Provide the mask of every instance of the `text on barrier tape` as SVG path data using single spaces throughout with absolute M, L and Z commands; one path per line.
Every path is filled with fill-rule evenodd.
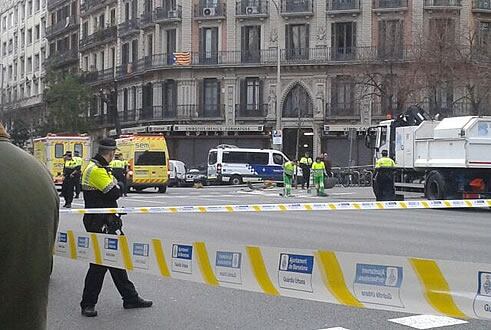
M 162 213 L 215 213 L 238 212 L 273 212 L 296 211 L 331 211 L 354 210 L 390 210 L 413 209 L 437 209 L 460 208 L 484 208 L 491 207 L 491 199 L 480 199 L 476 200 L 441 200 L 419 201 L 399 201 L 377 202 L 345 202 L 323 203 L 300 203 L 276 204 L 227 205 L 195 206 L 144 207 L 105 208 L 91 209 L 62 209 L 59 213 L 82 214 L 96 214 L 121 213 L 134 214 L 151 213 L 155 214 Z
M 377 255 L 346 253 L 330 251 L 248 246 L 152 238 L 120 236 L 67 231 L 58 233 L 55 248 L 55 255 L 76 260 L 153 274 L 164 277 L 203 283 L 210 285 L 263 293 L 272 296 L 283 296 L 339 304 L 354 307 L 423 314 L 438 314 L 460 318 L 491 319 L 491 264 L 484 264 Z

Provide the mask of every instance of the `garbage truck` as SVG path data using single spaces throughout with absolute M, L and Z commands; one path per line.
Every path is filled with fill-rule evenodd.
M 417 106 L 411 106 L 403 113 L 394 119 L 382 121 L 377 125 L 368 129 L 366 139 L 366 145 L 374 151 L 374 158 L 378 160 L 383 150 L 387 150 L 390 157 L 397 163 L 394 170 L 396 191 L 399 196 L 404 195 L 408 192 L 422 192 L 426 198 L 431 200 L 454 199 L 474 199 L 491 197 L 491 116 L 473 116 L 451 117 L 440 120 L 431 118 L 424 110 Z

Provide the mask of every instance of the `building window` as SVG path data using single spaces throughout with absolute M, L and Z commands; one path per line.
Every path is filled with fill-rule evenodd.
M 169 117 L 164 114 L 175 114 L 177 110 L 177 85 L 175 80 L 166 80 L 162 82 L 162 103 L 164 116 Z
M 37 53 L 34 57 L 34 71 L 38 71 L 40 67 L 40 55 L 38 54 Z
M 28 45 L 32 44 L 32 29 L 28 29 L 27 32 L 27 43 Z
M 330 116 L 354 116 L 356 112 L 354 108 L 354 98 L 355 84 L 352 77 L 346 76 L 337 76 L 332 85 L 332 94 L 330 112 Z
M 22 57 L 20 61 L 21 77 L 22 78 L 24 77 L 25 71 L 25 61 L 23 57 Z
M 172 29 L 170 30 L 166 30 L 166 46 L 167 60 L 168 64 L 173 64 L 174 62 L 174 57 L 173 55 L 176 51 L 177 44 L 176 35 L 176 29 Z
M 255 77 L 248 77 L 240 81 L 241 84 L 240 89 L 240 110 L 242 116 L 259 116 L 262 109 L 262 84 L 259 78 Z
M 134 40 L 133 40 L 131 45 L 132 47 L 132 63 L 136 63 L 138 59 L 138 40 L 136 39 Z
M 218 27 L 200 28 L 200 63 L 207 64 L 214 64 L 218 63 Z
M 309 117 L 313 117 L 313 105 L 312 100 L 306 89 L 300 84 L 296 84 L 288 93 L 286 97 L 285 101 L 283 105 L 283 117 L 290 118 Z
M 219 117 L 220 97 L 221 92 L 220 87 L 220 83 L 217 79 L 213 78 L 211 79 L 204 79 L 203 83 L 202 91 L 203 89 L 201 102 L 202 106 L 202 115 L 205 117 Z
M 88 37 L 88 21 L 84 22 L 83 21 L 82 28 L 82 39 L 84 39 Z
M 379 22 L 379 39 L 378 54 L 380 58 L 400 58 L 403 54 L 404 35 L 403 32 L 403 20 L 383 20 Z
M 45 37 L 46 27 L 46 20 L 43 18 L 41 21 L 40 37 L 43 38 Z
M 153 54 L 153 35 L 151 34 L 150 33 L 147 37 L 147 50 L 146 55 L 147 57 L 151 57 Z
M 27 16 L 31 16 L 32 14 L 32 1 L 29 0 L 26 5 L 27 7 Z
M 99 21 L 98 19 L 99 25 L 99 30 L 101 30 L 105 29 L 105 15 L 103 14 L 102 13 L 99 17 Z
M 302 59 L 308 58 L 309 42 L 309 24 L 290 24 L 286 25 L 285 40 L 286 53 L 286 57 L 289 59 L 301 58 Z
M 123 120 L 126 121 L 127 121 L 128 105 L 128 89 L 126 88 L 124 89 L 123 90 L 123 113 L 124 117 Z
M 41 49 L 40 64 L 41 66 L 44 62 L 46 58 L 46 50 L 47 49 L 43 48 Z
M 455 42 L 456 26 L 455 20 L 450 18 L 432 18 L 429 22 L 429 36 L 428 40 L 432 45 L 436 47 L 448 46 L 453 46 Z
M 334 48 L 333 53 L 334 60 L 347 60 L 354 59 L 355 55 L 356 47 L 356 22 L 342 22 L 338 23 L 332 23 L 332 47 Z
M 443 82 L 436 86 L 432 89 L 430 97 L 430 114 L 435 115 L 438 113 L 444 114 L 444 117 L 452 116 L 452 109 L 454 101 L 453 86 L 451 82 Z
M 132 89 L 132 108 L 136 113 L 137 103 L 137 91 L 135 86 L 133 86 Z
M 36 41 L 40 39 L 40 25 L 36 25 L 35 28 L 34 40 Z
M 260 62 L 261 37 L 261 26 L 244 26 L 241 30 L 241 57 L 243 63 L 254 62 Z
M 104 70 L 105 68 L 105 56 L 104 51 L 101 51 L 100 54 L 100 70 Z
M 110 26 L 115 26 L 116 24 L 116 10 L 114 7 L 112 10 L 111 8 L 110 15 Z
M 27 60 L 27 67 L 26 71 L 29 75 L 32 71 L 32 57 L 28 57 Z
M 487 54 L 491 52 L 491 22 L 485 22 L 481 21 L 479 24 L 479 44 L 480 50 L 483 54 Z
M 38 91 L 39 86 L 38 81 L 36 78 L 34 81 L 33 79 L 33 95 L 38 95 L 39 93 L 39 89 Z

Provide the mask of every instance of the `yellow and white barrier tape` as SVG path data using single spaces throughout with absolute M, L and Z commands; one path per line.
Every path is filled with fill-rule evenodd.
M 273 296 L 283 296 L 365 308 L 423 314 L 439 314 L 453 317 L 491 319 L 491 264 L 485 264 L 377 255 L 346 253 L 331 251 L 232 245 L 227 244 L 107 235 L 67 231 L 58 233 L 55 249 L 56 255 L 82 261 L 158 275 L 163 277 L 203 283 L 210 285 L 263 293 Z
M 399 201 L 373 202 L 342 202 L 308 203 L 260 204 L 237 205 L 185 206 L 151 207 L 132 207 L 89 209 L 61 209 L 59 213 L 78 214 L 100 214 L 119 213 L 136 214 L 151 213 L 155 214 L 172 213 L 216 213 L 239 212 L 271 212 L 294 211 L 332 211 L 355 210 L 372 210 L 423 209 L 439 209 L 462 208 L 484 208 L 491 207 L 491 199 L 478 199 L 474 200 L 441 200 Z

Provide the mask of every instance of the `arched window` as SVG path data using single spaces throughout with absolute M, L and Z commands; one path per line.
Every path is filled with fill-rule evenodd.
M 287 96 L 283 105 L 283 117 L 287 118 L 308 117 L 313 117 L 313 104 L 311 99 L 308 93 L 302 85 L 297 84 L 288 92 Z

